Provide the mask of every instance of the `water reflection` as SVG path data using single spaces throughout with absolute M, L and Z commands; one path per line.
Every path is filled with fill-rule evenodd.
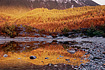
M 46 65 L 50 63 L 53 64 L 57 64 L 61 63 L 73 65 L 77 65 L 77 66 L 81 64 L 81 63 L 85 63 L 89 61 L 86 59 L 89 55 L 84 56 L 84 55 L 86 52 L 82 50 L 79 49 L 81 48 L 72 47 L 70 46 L 77 44 L 77 42 L 62 42 L 64 43 L 58 42 L 60 43 L 53 41 L 52 43 L 44 42 L 46 41 L 42 41 L 38 42 L 40 41 L 24 42 L 18 42 L 10 41 L 12 42 L 3 43 L 5 44 L 0 44 L 0 62 L 5 65 L 6 62 L 13 63 L 15 59 L 15 61 L 14 65 L 19 61 L 17 60 L 21 60 L 23 62 L 27 62 L 37 65 Z M 33 60 L 29 58 L 31 57 L 29 56 L 36 56 L 37 58 Z M 9 56 L 7 57 L 3 57 L 4 54 L 6 54 Z M 71 53 L 70 52 L 74 52 L 73 54 Z M 68 50 L 70 51 L 69 53 Z M 76 51 L 71 51 L 74 50 Z M 72 44 L 69 44 L 70 43 Z

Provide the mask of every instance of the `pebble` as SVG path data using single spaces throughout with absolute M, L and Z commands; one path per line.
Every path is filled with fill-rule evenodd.
M 58 57 L 57 59 L 59 59 Z
M 50 64 L 52 63 L 48 64 L 50 66 L 53 64 Z
M 71 59 L 66 59 L 64 60 L 69 61 Z
M 45 57 L 45 59 L 50 59 L 47 57 Z
M 73 49 L 68 50 L 67 48 L 67 52 L 68 52 L 72 54 L 74 54 L 76 51 Z
M 59 65 L 54 65 L 54 67 L 57 67 Z
M 59 55 L 61 56 L 58 57 L 65 57 L 63 56 Z
M 17 58 L 20 59 L 22 58 Z
M 8 55 L 6 54 L 4 54 L 3 57 L 8 57 Z
M 34 56 L 30 56 L 30 59 L 36 59 L 38 57 Z

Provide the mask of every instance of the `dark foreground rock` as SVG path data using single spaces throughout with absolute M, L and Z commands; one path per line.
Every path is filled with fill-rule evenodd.
M 30 59 L 36 59 L 38 57 L 34 56 L 30 56 Z
M 28 64 L 27 66 L 23 67 L 17 67 L 17 66 L 5 68 L 0 68 L 0 70 L 75 70 L 71 65 L 65 64 L 54 64 L 56 65 L 52 64 L 44 65 L 45 66 L 40 65 Z

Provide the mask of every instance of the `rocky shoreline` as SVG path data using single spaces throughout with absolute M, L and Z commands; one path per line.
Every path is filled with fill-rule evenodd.
M 3 41 L 19 41 L 17 42 L 25 41 L 23 42 L 27 41 L 25 42 L 30 41 L 30 42 L 33 41 L 37 41 L 35 40 L 42 41 L 46 41 L 50 43 L 54 41 L 60 43 L 62 42 L 63 43 L 67 44 L 71 46 L 73 45 L 70 45 L 70 41 L 77 42 L 79 43 L 76 44 L 72 46 L 75 46 L 80 47 L 81 49 L 87 52 L 83 57 L 84 57 L 89 54 L 90 55 L 89 58 L 80 58 L 83 59 L 88 59 L 89 61 L 88 63 L 84 64 L 83 63 L 79 66 L 75 66 L 64 64 L 55 64 L 57 65 L 51 64 L 45 65 L 40 67 L 39 65 L 40 68 L 32 68 L 32 70 L 36 69 L 39 70 L 105 70 L 105 38 L 101 37 L 87 37 L 89 38 L 85 37 L 87 38 L 82 37 L 70 38 L 62 36 L 54 38 L 51 36 L 49 36 L 45 38 L 43 37 L 38 37 L 40 38 L 36 37 L 38 38 L 32 37 L 23 37 L 7 38 L 0 38 L 0 42 Z M 30 70 L 28 69 L 27 69 L 25 70 Z M 35 64 L 34 66 L 36 66 Z

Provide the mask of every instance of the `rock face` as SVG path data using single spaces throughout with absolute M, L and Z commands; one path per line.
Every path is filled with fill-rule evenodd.
M 20 6 L 27 7 L 31 9 L 37 8 L 41 8 L 44 7 L 42 8 L 55 9 L 63 9 L 76 7 L 87 6 L 93 6 L 100 5 L 91 0 L 0 0 L 0 6 L 5 6 L 3 5 L 10 6 Z

